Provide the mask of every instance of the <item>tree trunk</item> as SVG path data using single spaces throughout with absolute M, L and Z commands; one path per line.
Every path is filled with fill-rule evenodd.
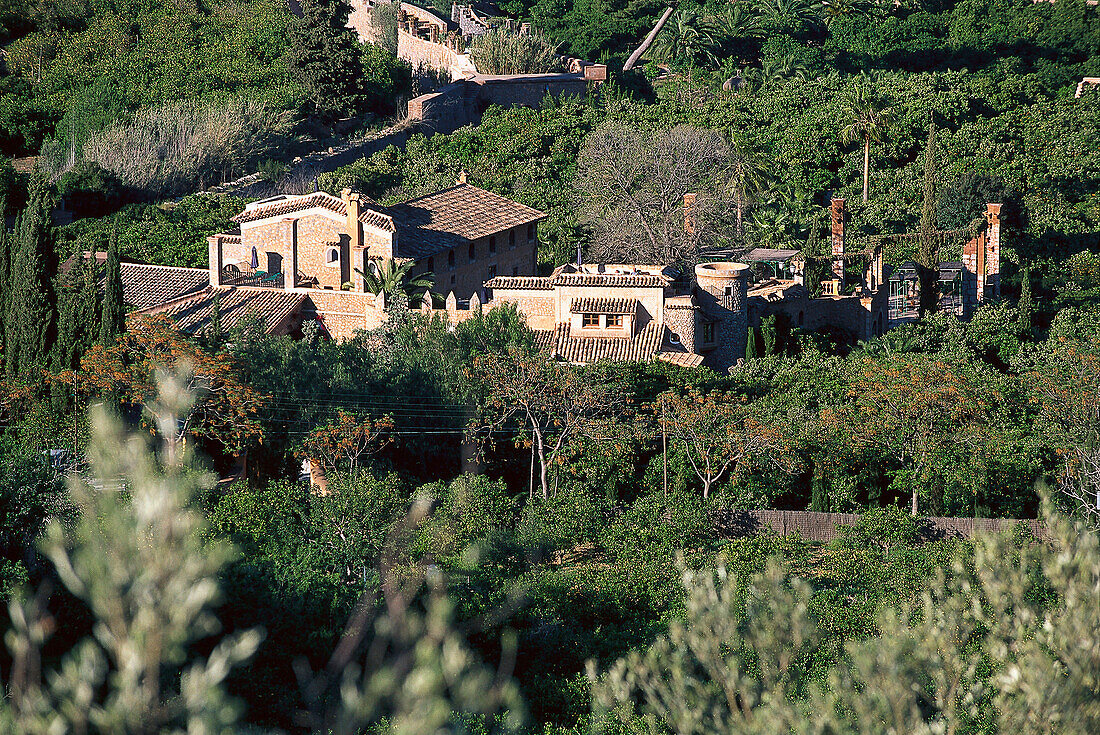
M 623 67 L 623 71 L 630 71 L 650 47 L 670 17 L 674 10 L 671 6 L 666 8 L 664 12 L 654 27 L 639 46 L 628 58 Z
M 543 501 L 548 500 L 550 496 L 548 477 L 548 471 L 542 435 L 538 430 L 533 430 L 534 439 L 537 443 L 537 450 L 539 461 L 540 483 L 542 491 Z
M 705 500 L 709 497 L 709 493 L 711 482 L 704 479 L 703 484 L 703 496 Z
M 745 195 L 744 197 L 739 189 L 736 194 L 736 234 L 739 241 L 743 239 L 743 221 L 745 206 Z
M 911 514 L 913 517 L 917 517 L 918 511 L 918 495 L 916 486 L 912 487 L 911 508 Z
M 869 185 L 870 150 L 870 139 L 868 135 L 865 138 L 864 165 L 864 171 L 862 197 L 863 204 L 868 201 Z

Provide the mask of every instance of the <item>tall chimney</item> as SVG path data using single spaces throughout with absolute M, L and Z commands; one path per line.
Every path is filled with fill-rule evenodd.
M 695 235 L 695 228 L 696 224 L 694 214 L 694 209 L 697 199 L 697 193 L 685 193 L 683 197 L 684 230 L 686 235 Z
M 460 170 L 457 180 L 457 184 L 461 185 L 468 183 L 468 176 L 465 170 Z
M 840 281 L 840 286 L 844 287 L 845 241 L 845 221 L 846 217 L 845 198 L 832 198 L 830 203 L 832 258 L 832 270 L 834 277 Z
M 209 281 L 211 286 L 215 288 L 221 286 L 221 279 L 223 264 L 222 235 L 217 234 L 207 237 L 208 243 L 209 267 Z
M 1000 215 L 1002 204 L 998 203 L 987 203 L 985 216 L 987 221 L 987 235 L 986 239 L 984 272 L 985 278 L 984 289 L 978 293 L 983 293 L 985 288 L 989 289 L 991 298 L 999 298 L 1001 294 L 999 267 L 999 259 L 1001 246 L 1000 239 L 1001 224 Z
M 353 252 L 357 249 L 363 246 L 361 229 L 359 223 L 359 219 L 361 211 L 360 193 L 354 193 L 349 189 L 344 188 L 341 193 L 341 197 L 346 206 L 347 218 L 346 230 L 349 238 L 350 247 Z

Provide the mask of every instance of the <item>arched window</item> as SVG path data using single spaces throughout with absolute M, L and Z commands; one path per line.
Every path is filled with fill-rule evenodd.
M 447 264 L 449 269 L 455 269 L 455 254 L 453 249 L 448 252 Z
M 468 248 L 468 252 L 469 260 L 471 263 L 476 261 L 476 251 L 474 243 L 470 243 Z
M 429 257 L 427 261 L 426 268 L 428 272 L 434 272 L 434 257 Z
M 490 254 L 496 253 L 497 247 L 497 241 L 495 236 L 491 236 L 489 239 L 488 248 Z
M 527 228 L 527 240 L 534 240 L 536 236 L 536 224 L 529 224 Z
M 338 247 L 330 247 L 326 249 L 325 262 L 329 265 L 334 265 L 339 263 L 339 257 L 340 255 Z
M 509 233 L 509 246 L 508 244 L 509 249 L 514 249 L 516 246 L 516 234 L 515 229 L 511 229 Z

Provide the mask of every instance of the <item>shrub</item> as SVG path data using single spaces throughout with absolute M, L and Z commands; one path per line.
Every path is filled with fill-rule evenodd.
M 485 74 L 513 74 L 546 73 L 561 71 L 562 67 L 556 48 L 539 35 L 524 35 L 497 29 L 477 37 L 473 40 L 470 50 L 470 57 L 479 72 Z
M 289 116 L 255 100 L 237 99 L 214 104 L 205 104 L 193 101 L 176 102 L 138 112 L 131 121 L 118 123 L 92 136 L 84 146 L 84 157 L 116 175 L 124 184 L 152 195 L 170 194 L 227 180 L 276 149 L 289 128 Z
M 58 183 L 59 194 L 64 197 L 69 208 L 76 217 L 102 216 L 118 209 L 125 199 L 125 187 L 116 175 L 89 161 L 81 161 L 63 175 Z

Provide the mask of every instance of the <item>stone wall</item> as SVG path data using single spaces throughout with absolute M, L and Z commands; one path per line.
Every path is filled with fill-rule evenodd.
M 534 330 L 549 331 L 556 329 L 557 323 L 557 298 L 554 290 L 526 290 L 496 289 L 493 293 L 493 305 L 509 303 L 514 304 L 519 312 L 524 316 L 528 327 Z
M 851 514 L 785 510 L 743 510 L 725 509 L 714 512 L 711 519 L 721 534 L 726 537 L 741 537 L 757 535 L 770 530 L 783 536 L 797 535 L 806 540 L 821 542 L 827 542 L 839 536 L 841 527 L 854 525 L 861 517 L 856 514 Z M 926 541 L 944 538 L 971 538 L 976 533 L 999 533 L 1021 523 L 1037 537 L 1044 537 L 1044 528 L 1038 520 L 992 519 L 936 517 L 917 519 L 917 536 Z
M 477 70 L 467 54 L 460 53 L 445 44 L 419 38 L 399 28 L 397 56 L 415 69 L 422 67 L 448 72 L 452 80 L 467 78 L 476 74 Z
M 703 346 L 697 342 L 701 341 L 701 313 L 697 308 L 687 305 L 679 305 L 671 306 L 666 302 L 664 313 L 664 322 L 666 327 L 679 338 L 683 348 L 689 352 L 700 354 L 697 348 Z
M 291 274 L 317 278 L 319 286 L 339 289 L 342 284 L 351 280 L 350 243 L 345 230 L 345 223 L 327 215 L 309 214 L 295 218 L 285 218 L 253 225 L 245 224 L 242 228 L 240 254 L 227 249 L 223 257 L 238 258 L 243 262 L 251 260 L 251 247 L 256 247 L 260 255 L 260 268 L 269 272 L 283 272 L 287 274 L 289 288 L 294 286 L 289 280 Z M 327 251 L 332 247 L 338 248 L 339 258 L 335 265 L 328 264 Z M 281 261 L 277 268 L 267 253 L 277 253 Z
M 352 338 L 358 330 L 366 330 L 378 328 L 385 321 L 385 313 L 375 295 L 371 294 L 343 291 L 328 291 L 312 288 L 308 292 L 308 299 L 303 307 L 303 321 L 316 320 L 320 315 L 320 321 L 333 339 L 340 341 Z

